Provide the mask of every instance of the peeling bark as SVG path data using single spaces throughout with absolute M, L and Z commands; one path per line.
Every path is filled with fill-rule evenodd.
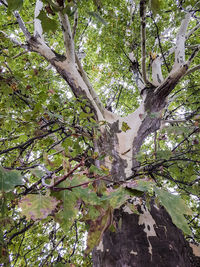
M 200 258 L 194 256 L 192 249 L 187 241 L 185 241 L 183 234 L 172 222 L 170 217 L 163 207 L 157 208 L 152 202 L 150 214 L 143 205 L 139 209 L 140 215 L 130 214 L 121 210 L 116 210 L 115 212 L 114 219 L 117 226 L 116 232 L 107 231 L 104 235 L 100 250 L 93 250 L 93 266 L 96 267 L 192 267 L 199 266 L 200 262 Z

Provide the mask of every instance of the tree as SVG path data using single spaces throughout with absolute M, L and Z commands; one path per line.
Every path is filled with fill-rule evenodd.
M 0 70 L 1 90 L 1 99 L 0 160 L 1 220 L 0 245 L 2 266 L 74 266 L 91 266 L 90 255 L 92 251 L 93 266 L 199 266 L 200 258 L 198 243 L 200 239 L 199 226 L 199 163 L 199 80 L 199 27 L 199 11 L 200 3 L 195 1 L 127 0 L 118 1 L 102 0 L 61 1 L 57 0 L 18 1 L 1 0 L 1 38 L 0 42 L 2 66 Z M 80 251 L 84 249 L 85 230 L 87 230 L 87 245 L 84 258 Z

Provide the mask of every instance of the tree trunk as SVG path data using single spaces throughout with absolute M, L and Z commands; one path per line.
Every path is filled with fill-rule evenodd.
M 137 207 L 139 214 L 135 214 L 126 206 L 114 211 L 114 225 L 117 227 L 115 233 L 108 230 L 103 234 L 103 239 L 93 252 L 93 267 L 143 267 L 147 266 L 158 267 L 183 267 L 200 266 L 200 258 L 195 257 L 189 244 L 185 239 L 183 234 L 173 223 L 170 216 L 163 207 L 157 207 L 152 199 L 150 212 L 145 205 L 145 200 L 141 198 L 134 198 L 134 205 Z M 125 135 L 120 138 L 120 134 L 124 134 L 122 133 L 119 121 L 109 124 L 109 130 L 104 128 L 100 141 L 97 145 L 97 149 L 98 153 L 107 155 L 103 162 L 96 162 L 97 165 L 104 164 L 110 169 L 112 180 L 117 183 L 123 181 L 127 178 L 126 173 L 131 173 L 134 167 L 139 164 L 136 160 L 136 155 L 140 148 L 142 142 L 150 131 L 159 126 L 159 120 L 147 116 L 138 128 L 137 133 L 132 140 L 133 148 L 129 155 L 132 159 L 131 166 L 127 162 L 125 156 L 123 159 L 120 149 L 123 145 L 130 142 Z M 111 158 L 110 165 L 108 159 Z M 128 154 L 127 152 L 124 156 Z
M 99 246 L 93 251 L 93 266 L 96 267 L 152 267 L 187 267 L 200 266 L 200 258 L 195 256 L 194 255 L 192 249 L 189 244 L 184 238 L 182 233 L 172 222 L 170 217 L 163 207 L 158 207 L 152 202 L 150 213 L 144 205 L 139 206 L 139 215 L 135 214 L 130 214 L 129 210 L 115 210 L 114 219 L 116 226 L 116 231 L 112 232 L 108 230 L 104 233 L 103 239 Z

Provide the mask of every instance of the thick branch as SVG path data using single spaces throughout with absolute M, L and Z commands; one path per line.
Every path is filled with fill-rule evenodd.
M 34 19 L 34 35 L 37 39 L 37 37 L 41 38 L 44 42 L 43 34 L 43 30 L 42 27 L 41 22 L 37 17 L 39 16 L 41 9 L 42 11 L 43 6 L 43 2 L 41 0 L 37 0 L 35 8 Z
M 191 16 L 191 14 L 189 13 L 187 13 L 184 19 L 181 24 L 179 31 L 177 35 L 175 51 L 175 58 L 174 69 L 178 68 L 184 64 L 185 62 L 185 45 L 186 33 L 187 29 Z
M 175 87 L 179 80 L 183 77 L 187 70 L 188 69 L 188 65 L 187 64 L 183 65 L 183 66 L 176 70 L 172 70 L 168 77 L 164 80 L 160 86 L 156 88 L 155 93 L 156 99 L 157 97 L 158 102 L 164 102 L 166 98 Z
M 62 26 L 64 40 L 64 43 L 66 51 L 67 60 L 70 62 L 75 63 L 75 51 L 73 37 L 72 35 L 70 23 L 67 15 L 62 13 L 63 12 L 60 12 L 58 13 Z
M 153 60 L 152 65 L 152 77 L 153 83 L 157 86 L 161 84 L 163 80 L 162 72 L 161 67 L 161 63 L 162 63 L 159 57 L 157 57 L 157 58 Z
M 189 39 L 189 38 L 194 32 L 200 28 L 200 23 L 198 23 L 195 27 L 190 30 L 185 36 L 185 40 Z M 165 53 L 164 52 L 164 56 L 167 57 L 175 52 L 176 46 L 175 46 L 171 48 Z M 164 60 L 163 55 L 160 56 L 160 57 L 162 61 Z
M 146 86 L 141 74 L 138 67 L 138 63 L 135 58 L 133 53 L 132 51 L 129 55 L 129 60 L 130 60 L 132 64 L 131 65 L 131 69 L 133 72 L 135 79 L 136 84 L 139 90 L 139 91 L 141 95 L 144 90 Z

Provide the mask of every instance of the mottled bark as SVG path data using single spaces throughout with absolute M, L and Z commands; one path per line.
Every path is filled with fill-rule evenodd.
M 184 238 L 182 233 L 172 222 L 170 217 L 163 207 L 159 207 L 159 208 L 152 204 L 150 214 L 148 211 L 143 205 L 138 208 L 140 214 L 130 214 L 121 210 L 115 210 L 114 220 L 116 224 L 116 232 L 112 232 L 108 231 L 104 233 L 103 240 L 101 244 L 93 252 L 93 266 L 96 267 L 191 267 L 200 266 L 200 258 L 193 255 L 192 249 Z

